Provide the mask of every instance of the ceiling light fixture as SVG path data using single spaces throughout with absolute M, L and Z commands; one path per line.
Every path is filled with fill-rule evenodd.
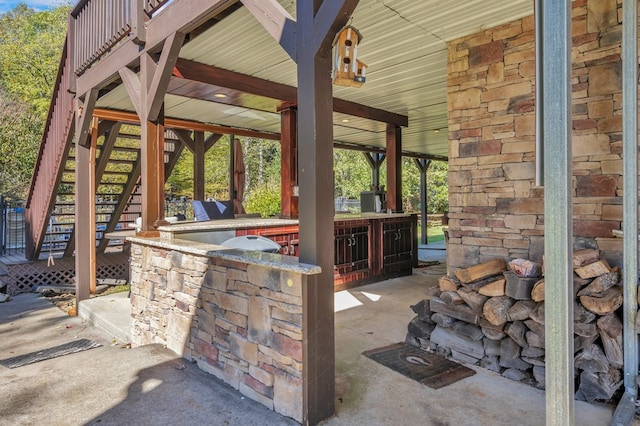
M 437 134 L 438 133 L 440 133 L 440 129 L 434 129 L 433 132 Z
M 227 95 L 223 93 L 217 93 L 213 95 L 215 96 L 213 97 L 220 98 L 227 98 Z
M 347 123 L 351 120 L 347 119 L 342 119 L 341 122 L 343 123 Z

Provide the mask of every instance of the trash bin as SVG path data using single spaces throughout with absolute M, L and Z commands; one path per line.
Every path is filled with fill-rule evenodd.
M 272 240 L 261 236 L 251 235 L 244 235 L 246 236 L 233 237 L 221 243 L 222 246 L 232 248 L 243 250 L 276 253 L 281 249 L 280 245 Z

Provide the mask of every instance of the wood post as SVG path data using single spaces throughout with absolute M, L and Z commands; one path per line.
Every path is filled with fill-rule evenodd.
M 194 166 L 194 183 L 193 200 L 205 200 L 205 149 L 204 132 L 199 131 L 195 131 L 194 134 L 193 158 Z
M 402 148 L 401 127 L 387 123 L 386 137 L 387 175 L 387 208 L 399 213 L 403 212 L 402 199 Z
M 295 189 L 298 185 L 297 176 L 298 154 L 297 143 L 297 108 L 293 105 L 281 111 L 281 217 L 286 218 L 298 218 L 298 195 L 296 195 Z
M 76 214 L 75 231 L 76 248 L 75 267 L 76 298 L 77 302 L 88 299 L 91 293 L 95 292 L 96 280 L 96 253 L 95 238 L 96 234 L 95 217 L 95 195 L 96 191 L 95 172 L 96 149 L 98 134 L 98 126 L 97 119 L 93 119 L 88 132 L 89 136 L 88 142 L 78 137 L 76 141 L 76 163 L 75 184 L 76 188 L 75 207 Z M 82 116 L 77 116 L 76 120 L 82 120 Z
M 158 236 L 157 227 L 168 223 L 164 220 L 164 117 L 163 110 L 164 96 L 175 64 L 184 39 L 184 34 L 175 32 L 165 39 L 160 56 L 157 60 L 147 51 L 140 58 L 140 69 L 139 76 L 132 70 L 126 67 L 119 70 L 120 75 L 133 104 L 140 119 L 141 131 L 141 146 L 142 220 L 141 229 L 137 235 L 148 237 Z
M 431 160 L 422 158 L 420 159 L 415 159 L 415 162 L 420 172 L 420 194 L 421 216 L 421 244 L 428 244 L 427 229 L 427 173 Z
M 376 189 L 380 189 L 380 168 L 382 164 L 386 157 L 385 154 L 376 152 L 363 152 L 364 155 L 371 168 L 372 172 L 372 184 Z

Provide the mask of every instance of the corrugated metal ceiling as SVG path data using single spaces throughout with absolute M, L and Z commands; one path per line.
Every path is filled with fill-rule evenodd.
M 403 149 L 414 153 L 442 156 L 448 156 L 447 133 L 446 77 L 447 42 L 533 13 L 533 0 L 456 0 L 452 1 L 432 0 L 361 0 L 350 23 L 362 33 L 363 39 L 358 48 L 358 58 L 368 65 L 366 83 L 360 88 L 334 86 L 334 97 L 409 116 L 409 127 L 403 130 Z M 182 48 L 180 57 L 286 85 L 296 86 L 296 65 L 245 8 L 240 8 L 228 17 L 193 39 Z M 167 116 L 223 125 L 275 132 L 279 132 L 280 120 L 277 114 L 240 108 L 208 101 L 200 101 L 167 94 L 165 112 Z M 381 147 L 385 145 L 385 126 L 353 117 L 347 117 L 334 113 L 334 138 L 336 142 Z M 133 110 L 124 89 L 118 88 L 100 99 L 99 106 L 120 109 Z M 281 4 L 295 17 L 295 0 L 281 0 Z

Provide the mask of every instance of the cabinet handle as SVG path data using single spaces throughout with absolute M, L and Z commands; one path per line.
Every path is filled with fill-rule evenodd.
M 401 237 L 401 235 L 399 231 L 396 231 L 395 234 L 395 241 L 399 240 Z
M 352 241 L 351 245 L 354 246 L 357 244 L 357 241 L 355 237 L 351 237 L 350 240 L 351 241 Z
M 352 239 L 350 238 L 348 238 L 348 247 L 351 247 L 352 245 Z

